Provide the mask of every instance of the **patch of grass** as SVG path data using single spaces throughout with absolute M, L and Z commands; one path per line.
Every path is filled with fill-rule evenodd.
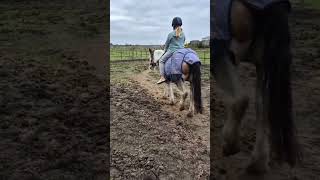
M 126 84 L 129 82 L 129 78 L 145 70 L 146 70 L 147 67 L 145 62 L 141 61 L 136 61 L 134 62 L 129 62 L 131 63 L 126 62 L 120 63 L 112 63 L 111 61 L 110 68 L 110 78 L 111 84 L 116 83 Z
M 111 48 L 110 51 L 110 57 L 111 61 L 126 60 L 143 59 L 148 59 L 149 57 L 149 53 L 147 49 L 139 48 L 135 49 L 127 48 Z
M 315 9 L 319 9 L 320 11 L 320 1 L 318 0 L 302 0 L 302 2 L 306 5 Z

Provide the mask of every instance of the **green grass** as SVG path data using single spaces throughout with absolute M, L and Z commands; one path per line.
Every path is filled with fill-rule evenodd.
M 130 84 L 132 83 L 130 79 L 130 77 L 132 77 L 137 74 L 147 69 L 147 63 L 143 61 L 134 61 L 132 62 L 111 62 L 110 67 L 110 80 L 111 84 L 131 85 Z M 210 78 L 210 66 L 208 65 L 204 65 L 202 66 L 201 67 L 201 72 L 202 80 L 206 82 L 209 82 Z M 150 71 L 149 74 L 152 77 L 156 79 L 160 76 L 158 71 Z
M 148 53 L 147 49 L 143 49 L 139 48 L 140 49 L 135 49 L 115 48 L 111 48 L 110 51 L 110 57 L 111 61 L 124 60 L 141 59 L 148 59 L 149 57 L 149 51 Z
M 304 4 L 306 4 L 306 5 L 316 9 L 319 9 L 320 11 L 320 1 L 318 0 L 303 0 Z
M 122 84 L 128 84 L 130 80 L 128 79 L 131 77 L 135 74 L 139 73 L 147 69 L 147 65 L 145 62 L 141 61 L 135 61 L 131 63 L 125 63 L 121 62 L 117 63 L 111 63 L 110 66 L 110 78 L 111 84 L 119 83 Z
M 111 61 L 128 60 L 146 59 L 146 61 L 149 57 L 149 53 L 147 49 L 148 48 L 134 47 L 118 47 L 116 48 L 111 48 L 110 51 L 110 57 Z M 206 49 L 193 49 L 198 53 L 200 60 L 201 60 L 203 64 L 210 64 L 210 59 L 209 61 L 210 55 L 210 49 L 208 48 L 204 48 Z

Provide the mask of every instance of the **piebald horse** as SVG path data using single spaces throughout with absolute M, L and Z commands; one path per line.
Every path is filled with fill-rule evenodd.
M 231 40 L 227 43 L 223 44 L 220 39 L 215 38 L 217 32 L 213 33 L 211 57 L 213 57 L 211 69 L 218 86 L 221 88 L 228 97 L 224 100 L 227 108 L 227 117 L 222 130 L 223 144 L 223 154 L 226 156 L 232 155 L 240 151 L 240 133 L 241 121 L 245 113 L 248 106 L 249 99 L 240 82 L 238 70 L 240 62 L 249 62 L 255 64 L 257 77 L 256 86 L 256 137 L 255 144 L 251 159 L 247 168 L 248 172 L 261 173 L 268 171 L 271 152 L 273 152 L 277 160 L 287 162 L 292 167 L 302 160 L 301 151 L 297 140 L 295 127 L 292 115 L 292 102 L 290 72 L 290 68 L 292 56 L 290 50 L 290 34 L 288 22 L 289 3 L 275 3 L 262 10 L 255 9 L 240 0 L 234 0 L 231 5 L 230 26 Z M 213 27 L 216 24 L 211 23 Z M 214 16 L 213 11 L 211 16 Z
M 188 56 L 184 56 L 184 58 L 182 62 L 181 67 L 182 78 L 170 79 L 165 82 L 166 86 L 164 90 L 163 98 L 169 98 L 169 101 L 170 105 L 174 105 L 175 101 L 175 99 L 173 89 L 173 84 L 176 84 L 179 90 L 180 90 L 181 98 L 179 104 L 179 109 L 180 111 L 184 110 L 185 106 L 185 101 L 188 95 L 188 93 L 185 86 L 185 82 L 183 81 L 189 81 L 190 83 L 190 92 L 189 90 L 190 102 L 189 109 L 187 115 L 188 117 L 192 117 L 194 114 L 203 112 L 201 92 L 201 66 L 200 62 L 195 63 L 191 64 L 188 60 Z M 155 54 L 154 50 L 150 49 L 149 48 L 151 62 L 155 62 L 153 60 L 157 59 L 157 63 L 160 58 L 159 56 L 159 59 L 155 57 L 156 52 Z M 168 64 L 169 60 L 167 60 Z
M 150 48 L 148 49 L 149 51 L 149 67 L 150 71 L 152 69 L 156 69 L 156 67 L 159 67 L 159 61 L 161 57 L 164 53 L 165 51 L 161 49 L 157 49 L 155 50 Z

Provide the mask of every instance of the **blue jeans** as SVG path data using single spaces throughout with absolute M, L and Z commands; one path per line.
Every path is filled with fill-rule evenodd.
M 164 65 L 165 67 L 165 63 L 173 54 L 173 52 L 169 51 L 166 52 L 166 53 L 162 55 L 159 61 L 159 67 L 160 75 L 163 76 L 164 76 L 165 71 L 164 67 L 165 69 Z

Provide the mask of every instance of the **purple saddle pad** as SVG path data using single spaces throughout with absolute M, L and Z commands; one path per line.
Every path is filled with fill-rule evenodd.
M 198 62 L 201 63 L 199 58 L 196 52 L 193 50 L 189 48 L 184 48 L 176 51 L 174 53 L 166 62 L 165 65 L 165 74 L 168 79 L 173 75 L 177 75 L 181 77 L 182 75 L 182 63 L 185 62 L 191 65 Z

